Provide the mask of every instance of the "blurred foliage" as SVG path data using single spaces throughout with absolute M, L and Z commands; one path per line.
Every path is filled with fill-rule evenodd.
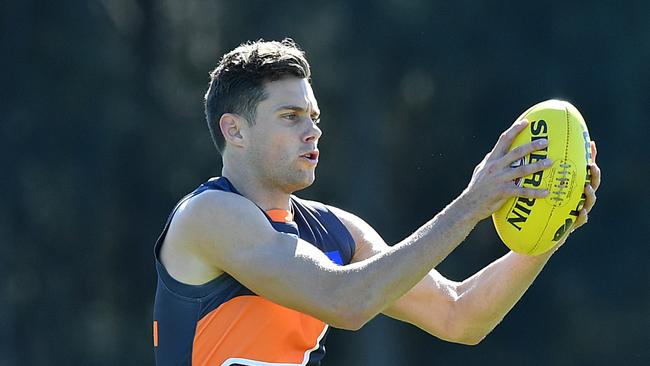
M 222 54 L 247 39 L 292 37 L 304 47 L 312 64 L 314 87 L 322 108 L 324 132 L 318 181 L 301 195 L 340 206 L 364 217 L 390 242 L 397 242 L 441 209 L 465 187 L 472 170 L 499 135 L 527 106 L 552 97 L 568 98 L 581 110 L 599 147 L 598 160 L 605 177 L 591 219 L 552 260 L 523 299 L 489 337 L 475 348 L 442 342 L 411 326 L 380 317 L 356 333 L 334 330 L 328 342 L 327 365 L 402 365 L 406 364 L 473 365 L 650 365 L 650 283 L 648 237 L 648 133 L 650 90 L 650 3 L 629 1 L 500 2 L 391 0 L 325 1 L 174 1 L 168 0 L 38 1 L 22 0 L 0 4 L 0 42 L 3 58 L 0 128 L 2 164 L 0 226 L 0 365 L 152 365 L 151 314 L 155 282 L 152 246 L 176 200 L 209 177 L 220 174 L 220 158 L 211 143 L 203 117 L 202 100 L 210 71 Z M 445 274 L 459 281 L 506 251 L 487 221 L 438 268 Z

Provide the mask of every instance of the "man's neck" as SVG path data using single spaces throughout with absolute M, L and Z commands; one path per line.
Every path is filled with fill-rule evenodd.
M 222 176 L 228 179 L 240 194 L 250 200 L 264 211 L 276 209 L 290 210 L 290 194 L 274 188 L 261 184 L 259 180 L 249 176 L 243 172 L 224 168 L 222 170 Z

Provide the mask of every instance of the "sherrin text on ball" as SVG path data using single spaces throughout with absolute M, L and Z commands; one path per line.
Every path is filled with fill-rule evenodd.
M 514 162 L 513 166 L 532 163 L 548 158 L 553 161 L 553 166 L 513 182 L 521 187 L 548 190 L 549 194 L 544 198 L 535 199 L 520 197 L 511 198 L 498 210 L 492 216 L 493 222 L 500 238 L 511 249 L 516 252 L 529 255 L 538 255 L 549 250 L 570 233 L 572 225 L 576 220 L 585 200 L 584 188 L 591 180 L 588 166 L 591 162 L 590 136 L 585 121 L 580 113 L 571 103 L 560 100 L 548 100 L 532 106 L 517 119 L 528 119 L 529 125 L 515 139 L 509 150 L 538 139 L 548 139 L 548 145 L 543 149 L 531 153 L 518 162 Z

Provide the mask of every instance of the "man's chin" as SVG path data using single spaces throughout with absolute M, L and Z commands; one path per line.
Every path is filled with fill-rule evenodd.
M 301 179 L 297 179 L 289 185 L 290 187 L 289 189 L 291 193 L 302 190 L 309 187 L 310 186 L 314 183 L 315 179 L 315 172 L 312 171 L 305 176 L 301 177 Z

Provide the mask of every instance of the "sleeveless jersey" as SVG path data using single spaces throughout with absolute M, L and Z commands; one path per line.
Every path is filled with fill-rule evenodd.
M 188 285 L 175 280 L 166 270 L 160 261 L 160 250 L 175 212 L 183 202 L 205 191 L 218 190 L 239 194 L 225 177 L 210 179 L 180 201 L 171 213 L 154 249 L 156 267 L 158 278 L 154 304 L 153 325 L 154 349 L 157 366 L 187 365 L 198 366 L 239 365 L 289 366 L 294 365 L 319 365 L 325 354 L 324 342 L 328 331 L 328 325 L 313 317 L 279 305 L 257 295 L 226 273 L 202 285 Z M 293 212 L 293 222 L 287 211 L 275 210 L 265 213 L 272 226 L 278 231 L 296 235 L 319 249 L 338 265 L 349 264 L 355 249 L 352 237 L 340 220 L 321 203 L 303 200 L 291 195 L 290 200 Z

